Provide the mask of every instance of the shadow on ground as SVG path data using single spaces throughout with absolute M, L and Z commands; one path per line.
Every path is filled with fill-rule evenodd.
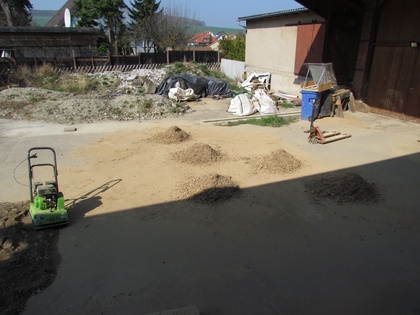
M 420 221 L 418 181 L 420 177 L 420 153 L 329 173 L 244 189 L 239 197 L 211 206 L 203 205 L 184 200 L 96 216 L 83 217 L 85 209 L 77 213 L 76 206 L 89 210 L 92 206 L 74 205 L 76 216 L 73 224 L 61 230 L 59 244 L 62 261 L 56 281 L 42 293 L 31 298 L 26 307 L 26 313 L 31 314 L 50 312 L 64 314 L 88 313 L 97 314 L 107 313 L 144 314 L 192 305 L 196 305 L 202 314 L 414 314 L 420 312 Z M 381 196 L 378 201 L 362 203 L 338 203 L 332 200 L 315 198 L 306 187 L 307 182 L 326 175 L 341 175 L 349 172 L 358 174 L 376 186 Z M 95 208 L 101 202 L 95 199 Z

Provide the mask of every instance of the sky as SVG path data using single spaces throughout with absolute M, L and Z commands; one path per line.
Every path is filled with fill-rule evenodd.
M 180 8 L 179 12 L 186 12 L 186 15 L 205 22 L 207 26 L 213 26 L 231 28 L 239 28 L 237 20 L 240 17 L 286 10 L 303 7 L 300 4 L 292 0 L 189 0 L 161 0 L 161 7 L 170 6 Z M 34 9 L 41 10 L 59 10 L 66 2 L 66 0 L 30 0 Z M 124 0 L 129 6 L 130 0 Z

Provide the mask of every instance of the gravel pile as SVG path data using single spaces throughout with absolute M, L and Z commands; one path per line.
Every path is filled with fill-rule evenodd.
M 82 95 L 30 87 L 22 88 L 11 88 L 0 91 L 0 118 L 23 120 L 39 120 L 64 124 L 81 123 L 87 123 L 114 120 L 122 121 L 158 119 L 177 116 L 191 112 L 191 108 L 185 103 L 177 103 L 165 97 L 155 94 L 156 88 L 167 74 L 165 69 L 141 69 L 128 72 L 111 71 L 95 74 L 86 74 L 90 78 L 97 82 L 101 88 L 91 94 Z M 67 75 L 71 82 L 84 82 L 78 78 L 78 74 Z
M 13 88 L 0 91 L 0 118 L 24 120 L 39 120 L 64 124 L 79 123 L 87 123 L 114 120 L 122 121 L 135 120 L 143 120 L 158 119 L 182 115 L 192 111 L 188 104 L 176 103 L 159 95 L 154 94 L 142 95 L 124 94 L 116 92 L 94 95 L 76 95 L 69 93 L 52 91 L 36 88 Z
M 357 173 L 348 173 L 348 174 L 337 176 L 326 176 L 307 182 L 306 186 L 310 193 L 317 199 L 327 198 L 339 203 L 359 202 L 360 203 L 375 202 L 379 200 L 379 192 L 375 184 L 369 183 Z

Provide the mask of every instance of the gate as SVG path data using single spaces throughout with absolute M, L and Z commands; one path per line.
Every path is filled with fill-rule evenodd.
M 416 0 L 390 0 L 385 2 L 379 13 L 379 24 L 374 49 L 368 89 L 367 100 L 372 112 L 409 120 L 420 122 L 420 25 L 419 21 L 420 11 L 420 2 Z

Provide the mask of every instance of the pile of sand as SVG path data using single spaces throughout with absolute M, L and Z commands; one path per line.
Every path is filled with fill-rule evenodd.
M 378 201 L 379 197 L 379 193 L 375 185 L 368 182 L 358 174 L 354 173 L 348 173 L 348 174 L 337 176 L 326 176 L 307 182 L 306 186 L 315 198 L 326 198 L 331 199 L 337 202 L 359 202 L 361 203 Z
M 276 174 L 277 173 L 285 174 L 294 172 L 300 168 L 301 168 L 302 164 L 300 161 L 284 150 L 280 148 L 280 150 L 275 151 L 268 155 L 259 157 L 255 159 L 252 163 L 254 170 L 259 171 L 263 171 Z
M 188 148 L 175 153 L 174 153 L 173 157 L 176 161 L 184 163 L 195 164 L 210 164 L 219 161 L 223 158 L 223 155 L 209 145 L 201 143 L 196 143 Z
M 172 126 L 167 130 L 163 132 L 156 134 L 150 138 L 151 141 L 155 141 L 161 143 L 167 144 L 180 143 L 186 141 L 190 138 L 189 134 L 178 127 L 176 126 Z
M 233 181 L 231 177 L 215 174 L 210 174 L 192 178 L 180 186 L 181 197 L 194 202 L 211 205 L 227 201 L 232 198 L 238 196 L 240 192 L 240 188 L 238 184 Z

